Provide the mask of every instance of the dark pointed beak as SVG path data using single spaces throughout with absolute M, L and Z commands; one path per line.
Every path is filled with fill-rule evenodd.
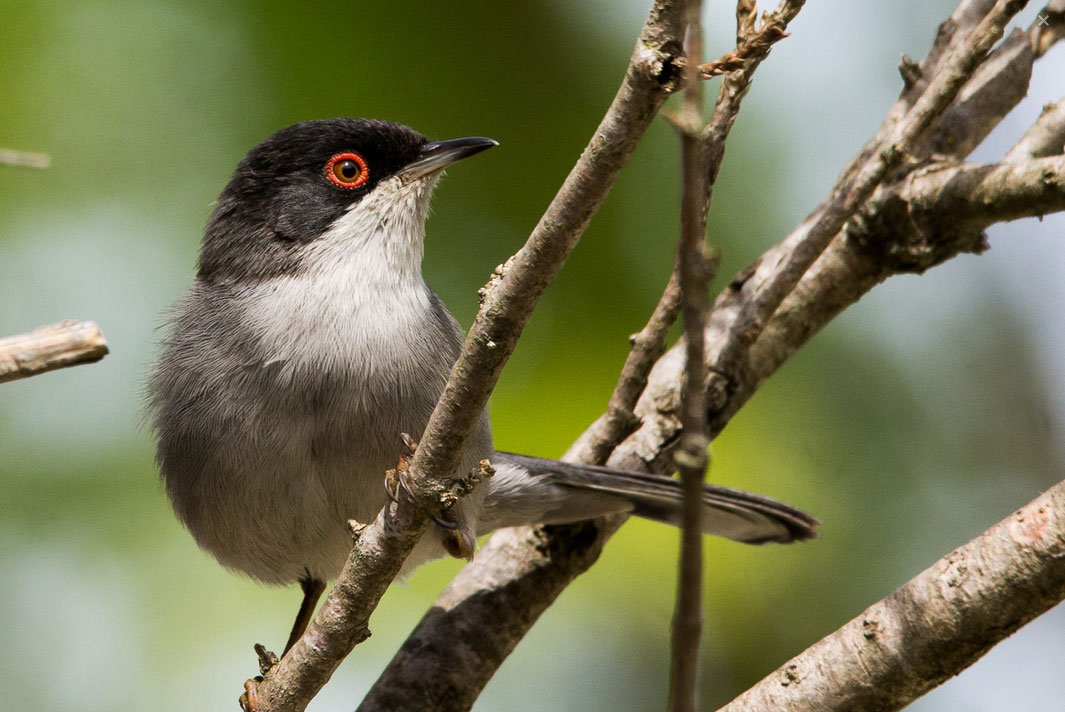
M 432 142 L 426 144 L 421 148 L 419 157 L 401 170 L 399 175 L 403 183 L 408 183 L 433 172 L 438 171 L 458 161 L 499 145 L 494 139 L 479 137 L 471 137 L 444 141 Z

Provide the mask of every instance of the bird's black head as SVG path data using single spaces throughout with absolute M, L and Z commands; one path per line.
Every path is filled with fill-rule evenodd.
M 400 124 L 368 119 L 340 118 L 302 122 L 282 129 L 251 150 L 239 164 L 229 184 L 221 194 L 205 234 L 199 262 L 200 279 L 259 280 L 299 271 L 301 247 L 316 240 L 339 218 L 384 182 L 394 179 L 406 183 L 438 171 L 454 162 L 497 144 L 490 139 L 474 138 L 430 143 L 422 134 Z

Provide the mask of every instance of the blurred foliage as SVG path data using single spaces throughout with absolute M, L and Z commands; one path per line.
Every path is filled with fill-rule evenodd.
M 438 192 L 427 245 L 426 277 L 466 325 L 475 311 L 477 286 L 522 242 L 590 135 L 617 86 L 645 9 L 642 3 L 319 3 L 63 2 L 0 2 L 0 146 L 49 152 L 54 164 L 45 172 L 0 167 L 0 334 L 16 333 L 66 318 L 96 319 L 113 349 L 102 363 L 0 386 L 0 710 L 223 709 L 255 669 L 251 643 L 281 644 L 300 594 L 267 588 L 225 572 L 197 547 L 172 516 L 155 474 L 150 436 L 141 420 L 142 382 L 168 305 L 187 287 L 210 204 L 245 151 L 273 131 L 298 120 L 338 115 L 377 116 L 407 123 L 436 139 L 489 134 L 503 147 L 453 170 Z M 1060 477 L 1060 423 L 1053 426 L 1032 334 L 1013 311 L 986 294 L 934 324 L 903 292 L 936 302 L 933 284 L 967 269 L 959 263 L 893 287 L 853 309 L 798 354 L 745 409 L 714 446 L 713 481 L 775 495 L 816 512 L 825 521 L 821 541 L 796 547 L 746 547 L 715 540 L 707 545 L 706 704 L 721 703 Z M 640 328 L 668 275 L 677 228 L 676 144 L 670 127 L 657 121 L 529 327 L 492 401 L 498 446 L 545 456 L 558 455 L 603 408 L 627 349 L 627 334 Z M 814 150 L 796 143 L 809 127 L 786 112 L 839 97 L 779 90 L 804 79 L 796 64 L 845 63 L 830 53 L 837 26 L 803 16 L 761 71 L 731 143 L 711 214 L 711 240 L 725 254 L 722 281 L 776 240 L 821 194 L 898 90 L 891 68 L 900 50 L 919 56 L 952 3 L 865 3 L 880 32 L 848 74 L 858 121 L 836 111 L 831 134 Z M 566 592 L 506 663 L 484 694 L 478 709 L 654 709 L 664 702 L 677 535 L 667 527 L 633 521 L 611 542 L 598 565 Z M 349 709 L 460 564 L 442 560 L 392 589 L 372 621 L 374 637 L 351 657 L 311 709 Z M 723 48 L 731 32 L 727 10 L 714 6 L 710 46 Z M 876 325 L 901 300 L 919 313 L 896 315 L 893 332 Z M 825 3 L 845 15 L 852 4 Z

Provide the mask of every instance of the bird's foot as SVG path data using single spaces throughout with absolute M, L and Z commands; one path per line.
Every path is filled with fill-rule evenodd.
M 246 681 L 244 685 L 245 692 L 240 696 L 238 701 L 242 712 L 258 712 L 257 688 L 258 684 L 263 681 L 263 676 L 257 676 Z
M 260 675 L 247 680 L 244 685 L 245 692 L 239 697 L 239 703 L 243 712 L 257 712 L 258 707 L 257 692 L 258 684 L 264 680 L 264 676 L 278 664 L 279 660 L 276 654 L 268 650 L 262 645 L 257 643 L 253 646 L 258 659 Z
M 264 676 L 279 663 L 279 657 L 273 652 L 268 650 L 261 644 L 256 643 L 253 647 L 258 659 L 259 664 L 260 674 Z
M 409 434 L 403 433 L 402 438 L 406 451 L 402 453 L 396 468 L 386 471 L 385 482 L 385 490 L 388 497 L 394 502 L 398 503 L 398 495 L 400 488 L 405 493 L 409 501 L 419 507 L 421 502 L 413 493 L 408 483 L 408 479 L 410 461 L 417 447 L 417 443 Z M 450 510 L 444 510 L 444 516 L 439 516 L 423 508 L 423 512 L 437 525 L 448 530 L 454 530 L 458 528 L 458 522 L 447 516 Z

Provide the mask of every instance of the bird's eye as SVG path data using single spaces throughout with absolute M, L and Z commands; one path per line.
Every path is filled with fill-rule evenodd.
M 356 188 L 366 183 L 370 174 L 365 161 L 359 154 L 347 152 L 335 155 L 325 164 L 325 174 L 330 181 L 341 188 L 350 189 Z

